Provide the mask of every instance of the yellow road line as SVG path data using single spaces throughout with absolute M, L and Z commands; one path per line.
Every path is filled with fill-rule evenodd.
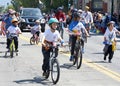
M 105 68 L 105 67 L 100 65 L 96 63 L 89 63 L 92 61 L 88 59 L 84 59 L 83 57 L 83 63 L 88 66 L 94 69 L 99 71 L 99 72 L 103 73 L 116 80 L 120 82 L 120 74 L 113 71 L 107 68 Z M 29 41 L 29 38 L 23 37 L 25 36 L 20 35 L 20 38 L 24 40 Z M 63 55 L 70 56 L 70 54 L 67 54 L 63 53 Z M 41 46 L 40 42 L 38 45 Z

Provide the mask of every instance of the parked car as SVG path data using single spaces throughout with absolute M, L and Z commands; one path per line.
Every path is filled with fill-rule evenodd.
M 43 18 L 43 17 L 40 9 L 38 8 L 22 8 L 20 11 L 20 21 L 19 26 L 21 30 L 21 31 L 26 30 L 30 30 L 30 28 L 28 28 L 28 24 L 30 26 L 34 26 L 35 25 L 35 21 L 38 20 L 44 19 Z

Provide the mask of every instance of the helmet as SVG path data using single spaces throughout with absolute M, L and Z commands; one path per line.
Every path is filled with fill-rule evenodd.
M 74 13 L 73 15 L 75 18 L 80 17 L 81 17 L 80 14 L 81 13 L 76 12 L 78 13 Z
M 63 7 L 58 7 L 57 10 L 63 10 Z
M 13 18 L 11 22 L 14 23 L 14 22 L 18 22 L 19 21 L 15 18 Z
M 48 24 L 57 23 L 58 23 L 58 20 L 55 18 L 50 18 L 50 21 L 49 19 Z
M 78 12 L 78 9 L 74 8 L 75 9 L 72 9 L 73 14 L 74 12 Z
M 111 24 L 115 24 L 115 22 L 114 21 L 110 21 L 110 23 L 109 21 L 107 25 L 109 26 Z
M 84 12 L 80 9 L 77 11 L 80 13 Z

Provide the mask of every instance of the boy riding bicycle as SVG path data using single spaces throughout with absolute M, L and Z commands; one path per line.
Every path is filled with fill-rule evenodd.
M 77 38 L 78 35 L 82 35 L 82 31 L 83 29 L 85 33 L 88 37 L 89 35 L 83 24 L 80 22 L 80 14 L 79 13 L 75 13 L 74 16 L 74 17 L 72 21 L 69 26 L 70 33 L 71 32 L 75 34 L 70 35 L 70 41 L 72 42 L 71 45 L 71 52 L 70 61 L 72 61 L 74 57 L 73 54 L 74 56 L 74 51 L 75 45 Z
M 49 70 L 49 65 L 50 51 L 51 50 L 49 46 L 49 45 L 53 45 L 54 43 L 54 42 L 58 41 L 63 42 L 61 37 L 58 31 L 56 30 L 58 21 L 56 18 L 50 18 L 50 21 L 49 19 L 48 23 L 50 27 L 50 28 L 45 30 L 42 41 L 42 53 L 44 58 L 43 61 L 42 69 L 43 71 L 43 75 L 44 77 L 47 73 L 47 70 Z
M 14 19 L 12 19 L 11 23 L 12 21 L 12 25 L 8 27 L 10 28 L 7 29 L 7 32 L 9 35 L 14 34 L 13 37 L 15 45 L 15 51 L 18 52 L 18 35 L 21 34 L 21 31 L 19 27 L 18 26 L 18 21 L 15 17 Z M 10 45 L 10 43 L 8 46 L 9 49 Z

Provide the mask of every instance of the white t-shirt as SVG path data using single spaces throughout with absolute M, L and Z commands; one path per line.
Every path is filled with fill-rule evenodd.
M 58 31 L 56 29 L 55 32 L 52 32 L 51 29 L 46 29 L 43 36 L 46 38 L 44 39 L 50 42 L 54 42 L 58 40 L 60 37 L 61 39 L 61 37 Z
M 112 40 L 113 42 L 115 38 L 116 40 L 116 33 L 114 32 L 116 32 L 114 28 L 111 32 L 107 27 L 106 33 L 105 31 L 104 37 L 106 37 L 107 44 L 111 45 L 112 44 Z
M 88 11 L 86 13 L 85 10 L 82 14 L 83 19 L 84 17 L 84 22 L 87 23 L 93 23 L 93 18 L 92 13 Z
M 84 25 L 80 22 L 71 30 L 75 30 L 82 31 L 83 30 L 84 32 L 85 28 Z
M 34 29 L 32 30 L 38 31 L 42 28 L 41 27 L 40 25 L 36 25 L 32 27 Z
M 19 27 L 18 26 L 16 27 L 12 25 L 7 29 L 11 35 L 11 33 L 17 34 L 22 32 L 21 31 Z

